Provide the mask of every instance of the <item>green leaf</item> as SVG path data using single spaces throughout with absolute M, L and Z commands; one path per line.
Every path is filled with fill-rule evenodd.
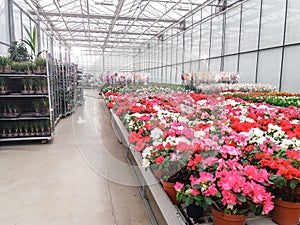
M 290 188 L 295 189 L 297 185 L 296 181 L 295 180 L 291 180 L 290 183 Z
M 255 215 L 257 216 L 262 214 L 263 207 L 261 206 L 260 206 L 256 208 L 254 212 Z
M 204 201 L 208 204 L 206 205 L 211 205 L 212 203 L 212 199 L 210 197 L 204 196 Z
M 283 176 L 271 175 L 269 179 L 274 182 L 277 186 L 281 187 L 285 185 L 286 181 L 286 180 Z
M 203 201 L 203 203 L 202 207 L 205 209 L 209 208 L 208 207 L 208 205 L 206 201 Z
M 250 208 L 244 208 L 246 209 L 242 209 L 238 212 L 240 213 L 238 214 L 245 215 L 248 213 L 249 209 Z
M 189 196 L 188 196 L 185 202 L 188 206 L 189 205 L 193 203 L 193 199 Z
M 183 194 L 179 192 L 177 192 L 176 195 L 176 199 L 180 201 L 182 200 Z
M 199 194 L 195 196 L 195 200 L 199 201 L 203 201 L 203 195 Z
M 221 193 L 219 191 L 214 195 L 218 198 L 222 197 L 221 196 Z
M 200 185 L 199 184 L 195 184 L 194 186 L 193 184 L 193 188 L 200 189 L 201 189 Z
M 246 197 L 240 193 L 237 193 L 236 195 L 238 200 L 242 202 L 246 202 Z

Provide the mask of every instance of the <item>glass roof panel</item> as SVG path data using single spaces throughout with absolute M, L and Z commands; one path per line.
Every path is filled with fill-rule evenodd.
M 57 33 L 63 43 L 70 44 L 70 48 L 76 43 L 84 44 L 87 50 L 94 46 L 101 46 L 108 49 L 113 48 L 136 48 L 135 42 L 139 45 L 147 42 L 157 36 L 171 25 L 178 29 L 179 25 L 178 21 L 184 18 L 190 11 L 201 7 L 203 3 L 213 0 L 15 0 L 20 6 L 28 11 L 34 16 L 39 16 L 45 29 L 52 32 Z

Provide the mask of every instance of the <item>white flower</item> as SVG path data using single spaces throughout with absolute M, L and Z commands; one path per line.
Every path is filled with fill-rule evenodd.
M 153 142 L 153 146 L 156 146 L 161 144 L 162 143 L 161 140 L 154 140 Z
M 163 133 L 163 131 L 162 130 L 158 128 L 155 128 L 152 130 L 151 131 L 150 137 L 155 140 L 156 140 L 162 137 Z
M 188 120 L 185 116 L 179 116 L 178 118 L 178 122 L 182 122 L 187 123 L 189 122 L 189 118 Z
M 260 137 L 264 135 L 264 133 L 261 129 L 257 128 L 254 128 L 249 131 L 251 137 L 252 136 Z
M 153 148 L 151 145 L 150 147 L 146 147 L 143 151 L 142 153 L 142 157 L 145 158 L 149 156 L 151 156 L 151 152 L 153 149 Z
M 205 106 L 207 104 L 207 100 L 202 99 L 202 100 L 197 101 L 197 104 L 201 106 Z
M 195 139 L 196 138 L 200 138 L 204 136 L 205 136 L 206 133 L 202 130 L 198 131 L 195 131 L 194 134 Z
M 292 124 L 299 124 L 299 120 L 295 119 L 294 119 L 289 122 Z
M 157 111 L 161 110 L 159 109 L 161 108 L 157 105 L 153 106 L 153 109 Z
M 145 169 L 146 168 L 150 166 L 150 161 L 147 159 L 143 158 L 142 161 L 142 165 Z
M 177 143 L 182 142 L 186 143 L 187 144 L 192 144 L 190 143 L 192 142 L 183 136 L 179 137 L 176 138 L 177 142 Z
M 163 146 L 166 146 L 167 143 L 170 143 L 172 147 L 173 146 L 176 146 L 179 142 L 177 138 L 172 136 L 168 136 L 164 142 L 163 141 Z

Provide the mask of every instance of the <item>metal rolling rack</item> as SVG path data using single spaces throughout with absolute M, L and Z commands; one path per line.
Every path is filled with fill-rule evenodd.
M 40 140 L 45 143 L 49 140 L 53 140 L 54 134 L 54 127 L 52 105 L 51 97 L 52 93 L 50 82 L 49 69 L 50 71 L 49 56 L 47 59 L 47 72 L 43 74 L 32 74 L 12 73 L 0 74 L 0 79 L 6 83 L 6 90 L 1 91 L 0 96 L 0 142 L 11 141 L 36 140 Z M 43 84 L 43 90 L 40 88 Z

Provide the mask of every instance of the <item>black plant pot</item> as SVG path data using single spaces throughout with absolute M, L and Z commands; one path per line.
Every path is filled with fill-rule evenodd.
M 196 204 L 192 204 L 188 206 L 187 205 L 186 211 L 187 209 L 187 215 L 192 218 L 199 218 L 203 217 L 204 211 L 203 207 L 195 205 Z

